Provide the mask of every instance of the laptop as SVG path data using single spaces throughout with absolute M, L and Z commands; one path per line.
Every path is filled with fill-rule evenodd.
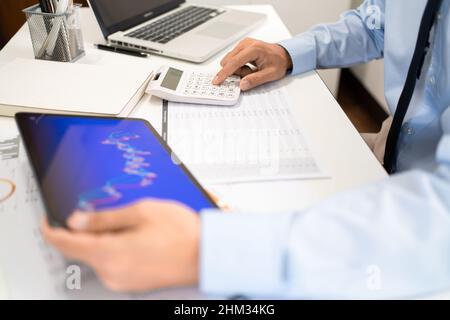
M 261 14 L 210 6 L 187 4 L 185 0 L 88 0 L 105 38 L 112 45 L 130 50 L 166 56 L 198 63 L 204 62 L 224 48 L 236 41 L 264 21 L 265 15 Z

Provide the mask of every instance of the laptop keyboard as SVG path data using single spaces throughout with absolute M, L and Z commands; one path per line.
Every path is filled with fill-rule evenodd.
M 225 12 L 220 10 L 203 7 L 189 6 L 183 9 L 165 17 L 153 23 L 143 26 L 143 27 L 125 35 L 129 37 L 165 44 L 174 39 Z

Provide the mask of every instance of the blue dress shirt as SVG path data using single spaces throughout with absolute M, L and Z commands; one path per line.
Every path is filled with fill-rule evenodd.
M 252 297 L 306 298 L 375 298 L 412 297 L 450 288 L 450 19 L 449 12 L 450 0 L 444 0 L 432 32 L 431 49 L 428 55 L 400 136 L 397 163 L 399 173 L 386 180 L 339 194 L 308 210 L 293 213 L 257 215 L 238 213 L 224 215 L 211 212 L 202 212 L 201 271 L 201 289 L 208 294 L 245 295 Z M 413 53 L 426 0 L 367 0 L 358 9 L 344 13 L 340 21 L 334 24 L 320 25 L 281 44 L 292 55 L 294 75 L 318 68 L 345 67 L 385 57 L 385 96 L 393 114 L 404 84 Z

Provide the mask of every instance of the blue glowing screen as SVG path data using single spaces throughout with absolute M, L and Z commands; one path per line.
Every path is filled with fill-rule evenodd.
M 33 165 L 48 209 L 54 217 L 58 217 L 63 221 L 76 210 L 93 211 L 123 206 L 145 198 L 173 200 L 183 203 L 196 211 L 214 207 L 213 203 L 184 167 L 173 161 L 171 154 L 150 125 L 142 120 L 104 118 L 22 114 L 16 117 L 31 161 Z

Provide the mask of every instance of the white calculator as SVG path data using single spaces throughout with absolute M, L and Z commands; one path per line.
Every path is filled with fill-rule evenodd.
M 168 66 L 163 66 L 156 74 L 146 90 L 147 93 L 172 102 L 229 106 L 233 106 L 238 102 L 240 94 L 240 77 L 236 76 L 231 76 L 219 86 L 212 85 L 212 81 L 215 76 L 215 74 L 179 70 Z

